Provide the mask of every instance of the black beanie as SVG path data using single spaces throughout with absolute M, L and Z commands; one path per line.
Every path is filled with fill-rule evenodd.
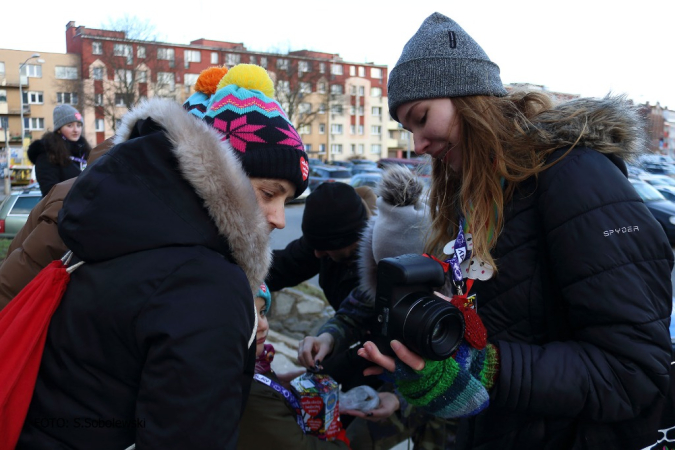
M 302 222 L 302 231 L 305 238 L 313 249 L 321 251 L 337 250 L 348 246 L 358 241 L 368 219 L 368 212 L 361 198 L 352 186 L 341 182 L 327 182 L 321 184 L 307 197 Z

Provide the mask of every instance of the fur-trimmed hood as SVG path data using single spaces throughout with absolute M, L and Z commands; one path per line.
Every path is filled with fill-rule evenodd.
M 144 101 L 124 116 L 114 141 L 115 146 L 79 177 L 71 192 L 74 198 L 64 204 L 65 225 L 60 230 L 66 244 L 85 261 L 107 259 L 129 252 L 170 245 L 204 245 L 230 257 L 244 270 L 254 293 L 265 278 L 271 261 L 269 246 L 269 226 L 258 206 L 252 186 L 232 148 L 212 127 L 188 114 L 177 102 L 158 98 Z M 82 238 L 90 228 L 96 234 L 90 239 Z M 104 243 L 103 235 L 111 238 Z M 95 196 L 96 202 L 88 201 Z
M 571 146 L 592 148 L 602 153 L 616 155 L 627 161 L 632 161 L 648 149 L 648 138 L 645 119 L 641 114 L 639 108 L 623 96 L 613 96 L 609 95 L 601 99 L 593 98 L 581 98 L 563 102 L 536 116 L 534 120 L 539 138 L 553 149 Z

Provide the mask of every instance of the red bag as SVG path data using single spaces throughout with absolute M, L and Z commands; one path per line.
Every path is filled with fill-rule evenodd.
M 71 256 L 70 252 L 61 260 L 54 261 L 46 267 L 25 287 L 17 295 L 0 313 L 0 387 L 0 449 L 13 449 L 17 443 L 33 393 L 45 343 L 49 324 L 52 316 L 59 304 L 68 284 L 70 273 L 84 262 L 80 262 L 69 268 L 65 267 Z

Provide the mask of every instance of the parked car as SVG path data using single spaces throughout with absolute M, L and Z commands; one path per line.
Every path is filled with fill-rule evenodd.
M 315 165 L 321 165 L 324 163 L 318 158 L 310 158 L 312 157 L 308 158 L 308 162 L 310 166 Z
M 671 245 L 675 245 L 675 203 L 667 200 L 657 189 L 645 182 L 631 178 L 630 181 L 655 219 L 661 224 L 666 234 Z
M 351 185 L 354 187 L 367 186 L 376 189 L 378 186 L 382 178 L 382 174 L 380 170 L 380 172 L 369 172 L 357 174 L 352 177 L 351 181 Z
M 656 164 L 646 163 L 641 167 L 648 172 L 654 174 L 659 174 L 666 175 L 671 177 L 675 177 L 675 166 L 668 164 Z
M 663 185 L 656 185 L 655 188 L 656 189 L 668 200 L 672 202 L 675 202 L 675 186 Z
M 330 161 L 325 165 L 333 166 L 337 166 L 341 167 L 345 169 L 351 169 L 354 165 L 355 164 L 350 161 Z
M 639 176 L 635 177 L 652 185 L 653 186 L 658 186 L 662 185 L 669 186 L 675 186 L 675 179 L 665 175 L 654 174 L 646 172 Z
M 324 182 L 343 182 L 349 184 L 352 177 L 352 172 L 340 166 L 321 166 L 311 167 L 310 165 L 309 180 L 309 187 L 312 191 L 320 184 Z
M 417 175 L 423 177 L 429 177 L 431 173 L 431 163 L 429 157 L 423 157 L 419 158 L 383 158 L 378 161 L 378 166 L 383 168 L 390 164 L 398 164 L 407 167 Z
M 365 173 L 382 173 L 382 169 L 379 168 L 375 165 L 368 165 L 362 164 L 360 165 L 355 165 L 351 170 L 352 174 L 355 175 Z
M 41 191 L 32 189 L 17 191 L 11 191 L 0 204 L 0 238 L 14 238 L 27 221 L 28 216 L 32 210 L 42 198 Z

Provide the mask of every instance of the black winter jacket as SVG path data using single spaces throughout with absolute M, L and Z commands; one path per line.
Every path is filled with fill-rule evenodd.
M 66 293 L 51 322 L 38 379 L 18 448 L 35 449 L 73 448 L 124 449 L 136 442 L 136 449 L 236 448 L 238 425 L 252 381 L 255 356 L 255 315 L 252 287 L 260 285 L 269 266 L 269 228 L 257 204 L 253 190 L 228 142 L 222 142 L 217 132 L 187 113 L 176 102 L 161 99 L 148 101 L 126 115 L 116 141 L 117 145 L 81 175 L 66 198 L 59 219 L 59 232 L 65 243 L 85 264 L 73 273 Z
M 41 192 L 43 196 L 47 195 L 54 185 L 71 178 L 77 177 L 81 172 L 80 163 L 74 160 L 63 166 L 51 163 L 47 151 L 45 139 L 40 139 L 31 143 L 28 149 L 27 154 L 31 162 L 35 165 L 36 177 L 40 187 Z M 66 141 L 71 152 L 71 156 L 86 160 L 87 156 L 84 146 L 84 138 L 82 135 L 77 142 Z
M 314 250 L 303 237 L 289 243 L 286 248 L 273 251 L 273 263 L 266 281 L 271 291 L 277 291 L 286 287 L 292 287 L 319 274 L 319 285 L 323 291 L 330 305 L 337 311 L 342 302 L 359 283 L 358 265 L 356 263 L 356 256 L 350 262 L 336 262 L 326 256 L 318 258 L 314 255 Z
M 577 148 L 537 177 L 520 184 L 512 201 L 504 209 L 504 228 L 492 253 L 500 271 L 492 279 L 474 284 L 478 312 L 488 330 L 488 340 L 499 347 L 500 369 L 489 407 L 476 417 L 463 422 L 458 437 L 460 447 L 483 450 L 503 449 L 640 448 L 656 441 L 655 426 L 642 424 L 640 418 L 660 402 L 668 387 L 671 356 L 669 329 L 672 291 L 670 276 L 673 266 L 673 252 L 664 233 L 620 169 L 624 164 L 614 155 L 605 155 L 589 148 Z M 590 119 L 585 126 L 600 135 L 615 138 L 619 134 L 605 120 L 597 127 Z M 602 109 L 613 105 L 601 105 L 594 115 L 580 115 L 582 124 L 586 117 L 607 116 Z M 562 156 L 563 149 L 552 153 L 550 162 Z M 596 149 L 604 149 L 607 143 L 598 137 Z

